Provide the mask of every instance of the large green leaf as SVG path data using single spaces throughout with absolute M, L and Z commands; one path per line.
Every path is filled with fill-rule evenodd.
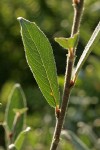
M 22 89 L 20 85 L 19 84 L 15 84 L 15 85 L 12 90 L 9 96 L 8 102 L 6 110 L 5 119 L 8 130 L 9 128 L 9 133 L 10 131 L 13 135 L 13 141 L 15 140 L 18 135 L 22 130 L 24 126 L 25 122 L 25 112 L 23 113 L 19 113 L 22 112 L 24 108 L 26 108 L 26 100 Z M 14 110 L 18 109 L 17 110 L 19 111 L 14 112 Z M 22 108 L 22 111 L 21 110 Z
M 59 42 L 59 46 L 60 44 L 63 48 L 67 49 L 71 49 L 71 48 L 75 49 L 76 47 L 77 46 L 79 33 L 75 33 L 77 34 L 74 34 L 74 36 L 69 38 L 59 37 L 60 38 L 55 38 L 55 40 L 58 44 Z
M 59 90 L 57 80 L 56 68 L 53 53 L 52 48 L 48 40 L 44 34 L 35 23 L 29 21 L 23 18 L 19 17 L 18 19 L 19 19 L 21 27 L 21 33 L 24 46 L 25 50 L 26 58 L 29 66 L 44 96 L 48 102 L 52 107 L 57 107 L 55 106 L 59 105 L 60 96 L 59 95 Z

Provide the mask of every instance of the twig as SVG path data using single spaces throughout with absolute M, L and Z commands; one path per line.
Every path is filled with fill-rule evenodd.
M 58 118 L 56 118 L 56 124 L 54 133 L 51 145 L 50 150 L 56 150 L 59 142 L 60 140 L 60 136 L 64 121 L 66 111 L 68 107 L 69 97 L 70 97 L 71 87 L 75 86 L 74 85 L 74 84 L 73 82 L 73 86 L 71 82 L 72 71 L 74 63 L 75 54 L 75 50 L 73 48 L 73 52 L 72 50 L 70 51 L 69 49 L 69 52 L 67 56 L 67 63 L 66 70 L 64 86 L 63 96 L 62 100 L 61 111 Z M 74 16 L 72 30 L 71 36 L 73 36 L 73 34 L 74 34 L 79 30 L 80 22 L 82 14 L 84 0 L 73 0 L 74 12 Z
M 76 33 L 78 32 L 80 25 L 80 23 L 82 15 L 83 10 L 84 0 L 73 0 L 74 13 L 74 17 L 73 22 L 71 36 L 72 36 Z

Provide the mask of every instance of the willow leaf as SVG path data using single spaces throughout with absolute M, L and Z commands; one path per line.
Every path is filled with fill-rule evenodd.
M 9 149 L 12 150 L 21 150 L 22 147 L 25 139 L 27 135 L 31 129 L 32 128 L 28 127 L 20 133 L 14 143 L 14 144 L 9 145 Z
M 77 76 L 79 72 L 82 67 L 82 66 L 86 60 L 92 50 L 97 43 L 100 39 L 100 22 L 99 22 L 92 35 L 85 48 L 80 58 L 76 67 L 75 74 L 75 78 Z
M 27 62 L 35 78 L 42 93 L 46 99 L 49 104 L 53 107 L 56 107 L 58 104 L 59 106 L 59 100 L 60 100 L 58 84 L 57 79 L 56 68 L 54 59 L 53 52 L 52 48 L 48 40 L 44 34 L 34 22 L 31 22 L 21 17 L 19 17 L 18 20 L 20 21 L 21 29 L 21 33 L 24 46 Z
M 72 131 L 68 130 L 69 131 L 63 131 L 62 136 L 62 138 L 70 141 L 73 146 L 74 146 L 75 150 L 91 150 L 78 138 Z
M 27 127 L 25 130 L 20 133 L 14 144 L 17 150 L 21 150 L 21 148 L 25 139 L 26 135 L 31 129 L 30 127 Z
M 77 46 L 79 33 L 75 33 L 77 34 L 74 34 L 74 36 L 69 38 L 59 37 L 60 38 L 55 38 L 55 40 L 58 44 L 59 42 L 59 45 L 66 49 L 71 49 L 71 48 L 75 49 L 76 47 Z
M 15 114 L 13 110 L 16 109 L 21 109 L 19 110 L 26 108 L 26 99 L 23 91 L 20 85 L 19 84 L 15 84 L 9 96 L 8 102 L 5 115 L 5 121 L 7 125 L 7 127 L 12 134 L 13 132 L 13 141 L 17 138 L 18 134 L 22 131 L 25 124 L 25 120 L 26 114 L 25 112 L 22 114 L 17 113 L 20 115 L 19 116 L 18 118 L 17 115 L 18 114 Z

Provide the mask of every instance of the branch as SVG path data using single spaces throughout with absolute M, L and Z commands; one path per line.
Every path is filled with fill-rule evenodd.
M 68 104 L 71 90 L 74 85 L 74 82 L 73 85 L 71 80 L 72 72 L 72 71 L 74 63 L 75 53 L 75 49 L 72 50 L 74 51 L 70 51 L 69 49 L 69 52 L 67 56 L 67 63 L 66 70 L 64 86 L 63 95 L 61 109 L 61 111 L 58 118 L 56 118 L 56 124 L 54 133 L 51 145 L 50 150 L 56 150 L 59 142 L 60 140 L 60 136 L 64 121 L 66 111 L 68 108 Z M 82 14 L 84 0 L 73 0 L 74 8 L 74 16 L 72 30 L 71 36 L 73 36 L 73 34 L 74 34 L 79 30 L 80 22 Z
M 73 0 L 74 13 L 74 17 L 73 22 L 71 36 L 72 36 L 76 33 L 78 32 L 80 25 L 81 18 L 82 16 L 83 8 L 84 0 Z

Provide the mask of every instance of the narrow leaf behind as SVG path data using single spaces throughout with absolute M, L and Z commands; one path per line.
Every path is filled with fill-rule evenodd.
M 56 68 L 54 59 L 53 52 L 52 48 L 48 40 L 44 34 L 35 23 L 29 21 L 23 18 L 19 17 L 18 19 L 19 19 L 21 27 L 21 30 L 22 38 L 25 50 L 26 58 L 29 66 L 44 96 L 48 102 L 52 107 L 57 107 L 55 106 L 59 105 L 59 100 L 60 100 L 58 84 L 57 79 Z
M 66 139 L 70 141 L 73 146 L 74 146 L 75 150 L 91 150 L 78 138 L 72 131 L 68 130 L 69 131 L 63 131 L 62 136 L 63 139 Z
M 79 72 L 82 67 L 82 66 L 86 60 L 92 50 L 97 43 L 100 39 L 100 22 L 99 22 L 92 35 L 85 48 L 80 58 L 76 67 L 75 74 L 75 78 L 77 76 Z

